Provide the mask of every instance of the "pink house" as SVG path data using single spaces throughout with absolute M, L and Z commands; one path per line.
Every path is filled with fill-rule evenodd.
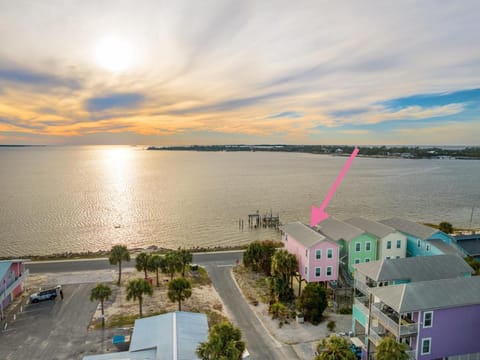
M 282 229 L 283 232 L 282 239 L 288 252 L 294 254 L 297 258 L 299 265 L 298 273 L 308 282 L 323 282 L 325 285 L 330 281 L 338 279 L 339 260 L 339 245 L 301 222 L 294 222 L 285 225 Z
M 23 283 L 27 278 L 29 273 L 28 269 L 25 269 L 24 260 L 8 260 L 4 261 L 0 261 L 0 318 L 3 318 L 4 314 L 3 310 L 13 301 L 13 299 L 21 294 L 23 290 Z

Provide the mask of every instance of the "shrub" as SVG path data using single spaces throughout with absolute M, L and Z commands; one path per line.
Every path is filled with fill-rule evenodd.
M 327 306 L 326 292 L 324 287 L 317 283 L 308 283 L 302 293 L 298 301 L 298 306 L 299 310 L 303 312 L 305 316 L 305 320 L 309 321 L 313 324 L 316 325 L 321 321 L 323 313 Z
M 334 331 L 336 326 L 336 322 L 332 320 L 331 320 L 327 323 L 327 327 L 330 332 L 333 332 Z

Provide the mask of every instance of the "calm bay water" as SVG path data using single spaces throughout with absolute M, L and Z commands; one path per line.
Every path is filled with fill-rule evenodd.
M 310 206 L 320 204 L 346 161 L 346 157 L 337 157 L 307 154 L 252 152 L 232 153 L 178 152 L 146 151 L 138 147 L 46 147 L 42 148 L 0 148 L 0 256 L 14 256 L 108 249 L 114 244 L 122 243 L 132 248 L 154 245 L 170 248 L 204 246 L 222 246 L 243 244 L 256 239 L 279 238 L 279 234 L 272 230 L 247 231 L 247 215 L 256 211 L 278 213 L 283 223 L 298 220 L 309 223 Z M 357 158 L 327 209 L 328 213 L 342 219 L 358 215 L 375 220 L 398 215 L 414 221 L 436 223 L 446 220 L 459 227 L 469 227 L 471 212 L 474 205 L 472 227 L 480 227 L 480 161 L 442 160 L 404 160 Z M 244 219 L 245 231 L 239 231 L 239 218 Z

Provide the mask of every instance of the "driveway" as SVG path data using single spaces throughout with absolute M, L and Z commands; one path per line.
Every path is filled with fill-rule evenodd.
M 8 324 L 7 330 L 0 333 L 0 359 L 11 360 L 25 359 L 52 360 L 63 360 L 82 359 L 85 352 L 91 352 L 94 341 L 87 336 L 87 327 L 97 306 L 96 302 L 89 302 L 90 290 L 95 284 L 78 284 L 63 286 L 64 297 L 62 301 L 58 295 L 56 301 L 46 301 L 39 303 L 26 305 L 23 312 L 18 314 L 16 320 Z M 97 344 L 94 348 L 98 350 Z
M 221 263 L 207 263 L 206 267 L 213 284 L 222 299 L 233 322 L 242 330 L 243 338 L 247 343 L 247 347 L 251 355 L 251 360 L 282 360 L 280 359 L 290 360 L 299 359 L 297 355 L 291 346 L 282 344 L 274 339 L 253 312 L 236 285 L 232 276 L 232 265 Z

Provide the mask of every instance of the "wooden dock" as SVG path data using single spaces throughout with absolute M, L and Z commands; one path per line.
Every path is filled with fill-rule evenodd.
M 272 228 L 278 230 L 281 225 L 279 215 L 274 216 L 272 210 L 270 210 L 270 213 L 266 213 L 262 215 L 260 213 L 257 209 L 256 213 L 248 214 L 248 225 L 249 229 Z M 239 219 L 239 229 L 243 230 L 243 219 Z

